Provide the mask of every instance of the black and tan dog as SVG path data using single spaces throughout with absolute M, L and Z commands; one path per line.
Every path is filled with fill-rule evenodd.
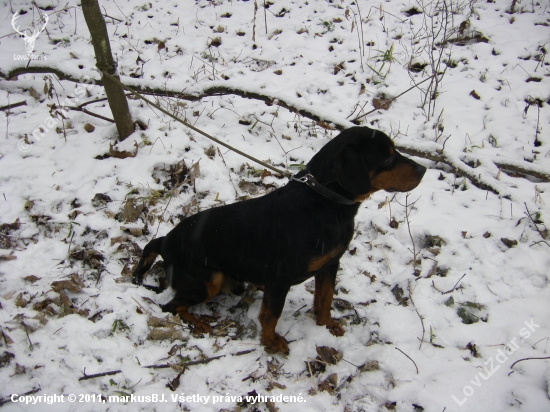
M 261 197 L 203 211 L 185 219 L 164 237 L 154 239 L 146 245 L 141 259 L 133 274 L 134 284 L 142 284 L 143 277 L 159 254 L 163 257 L 167 277 L 176 294 L 172 300 L 162 307 L 163 311 L 178 313 L 182 319 L 193 325 L 194 332 L 205 333 L 210 331 L 210 326 L 188 312 L 190 306 L 207 301 L 236 281 L 264 285 L 264 294 L 259 319 L 261 326 L 261 341 L 268 351 L 289 352 L 287 341 L 275 331 L 289 288 L 315 276 L 315 290 L 313 308 L 319 325 L 325 325 L 334 336 L 344 335 L 344 330 L 330 313 L 339 261 L 351 241 L 354 229 L 354 218 L 361 202 L 378 190 L 406 192 L 415 189 L 427 169 L 397 152 L 391 139 L 381 132 L 364 127 L 353 127 L 343 132 L 323 147 L 311 160 L 305 169 L 293 177 L 287 185 Z

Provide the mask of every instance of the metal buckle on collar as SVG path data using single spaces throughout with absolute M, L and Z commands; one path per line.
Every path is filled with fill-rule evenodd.
M 312 178 L 314 177 L 310 174 L 307 174 L 303 176 L 299 178 L 298 178 L 294 175 L 289 179 L 295 181 L 302 183 L 306 183 L 306 185 L 309 181 L 311 177 Z

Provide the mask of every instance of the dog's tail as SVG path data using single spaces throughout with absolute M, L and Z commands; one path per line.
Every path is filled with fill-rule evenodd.
M 164 237 L 162 237 L 151 240 L 145 247 L 143 251 L 142 256 L 136 268 L 133 273 L 133 283 L 140 286 L 143 282 L 143 277 L 146 272 L 150 269 L 158 255 L 161 254 Z

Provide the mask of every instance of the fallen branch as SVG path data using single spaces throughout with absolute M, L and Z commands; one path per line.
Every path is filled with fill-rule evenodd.
M 88 110 L 80 106 L 68 106 L 58 107 L 56 106 L 53 108 L 58 109 L 66 109 L 75 111 L 79 111 L 94 117 L 113 123 L 115 122 L 114 120 L 98 114 L 91 112 Z
M 30 395 L 32 395 L 40 391 L 41 389 L 40 387 L 31 390 L 25 393 L 21 394 L 17 394 L 18 397 L 24 397 Z M 12 394 L 12 395 L 6 398 L 4 398 L 0 399 L 0 407 L 7 403 L 13 402 L 12 401 L 12 396 L 16 394 Z
M 412 156 L 424 158 L 430 160 L 450 166 L 457 175 L 464 176 L 468 178 L 475 186 L 483 190 L 488 190 L 496 194 L 505 197 L 511 196 L 507 188 L 500 182 L 491 176 L 486 176 L 478 171 L 474 168 L 469 166 L 456 156 L 454 156 L 447 150 L 441 149 L 436 143 L 430 142 L 422 146 L 429 146 L 430 149 L 422 147 L 418 145 L 406 144 L 396 144 L 396 148 L 401 152 Z
M 18 107 L 27 105 L 27 102 L 25 101 L 21 101 L 21 102 L 10 104 L 3 106 L 0 107 L 0 111 L 3 111 Z
M 81 377 L 77 380 L 82 381 L 92 379 L 99 377 L 109 376 L 117 374 L 123 372 L 120 370 L 112 371 L 101 373 L 90 375 L 86 375 L 85 370 L 84 371 L 84 376 Z
M 234 354 L 226 354 L 208 358 L 200 360 L 190 361 L 182 364 L 176 363 L 170 363 L 158 365 L 152 365 L 144 366 L 144 368 L 153 369 L 158 369 L 171 368 L 179 370 L 183 370 L 190 366 L 202 364 L 206 364 L 214 360 L 216 360 L 229 355 L 234 356 L 239 356 L 247 354 L 252 352 L 257 349 L 251 349 L 249 350 L 241 351 Z
M 195 85 L 184 90 L 173 88 L 159 88 L 155 83 L 137 79 L 125 79 L 125 84 L 140 93 L 165 97 L 172 97 L 190 101 L 197 101 L 207 97 L 223 95 L 234 95 L 262 101 L 269 105 L 277 105 L 314 121 L 324 126 L 331 127 L 337 130 L 342 130 L 354 126 L 354 123 L 326 111 L 312 108 L 303 99 L 295 98 L 281 93 L 271 92 L 229 81 L 212 81 L 202 85 Z M 413 143 L 396 142 L 396 148 L 406 154 L 445 164 L 452 168 L 455 173 L 466 177 L 476 186 L 484 190 L 488 190 L 504 197 L 510 197 L 510 193 L 506 186 L 490 175 L 486 176 L 485 169 L 482 173 L 467 164 L 482 164 L 493 165 L 495 169 L 500 169 L 535 177 L 544 181 L 550 182 L 550 171 L 540 166 L 494 156 L 480 156 L 469 153 L 461 153 L 459 157 L 435 142 Z M 0 77 L 10 79 L 23 74 L 54 74 L 61 79 L 76 82 L 83 82 L 83 76 L 66 72 L 53 64 L 53 67 L 46 66 L 16 67 L 7 71 L 0 70 Z M 102 86 L 102 81 L 98 79 L 94 83 Z

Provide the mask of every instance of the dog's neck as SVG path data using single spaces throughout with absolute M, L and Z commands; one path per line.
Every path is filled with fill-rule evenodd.
M 305 184 L 326 198 L 334 202 L 345 205 L 353 205 L 359 202 L 356 198 L 335 181 L 321 183 L 316 177 L 316 176 L 307 168 L 291 178 L 291 180 L 304 184 Z

